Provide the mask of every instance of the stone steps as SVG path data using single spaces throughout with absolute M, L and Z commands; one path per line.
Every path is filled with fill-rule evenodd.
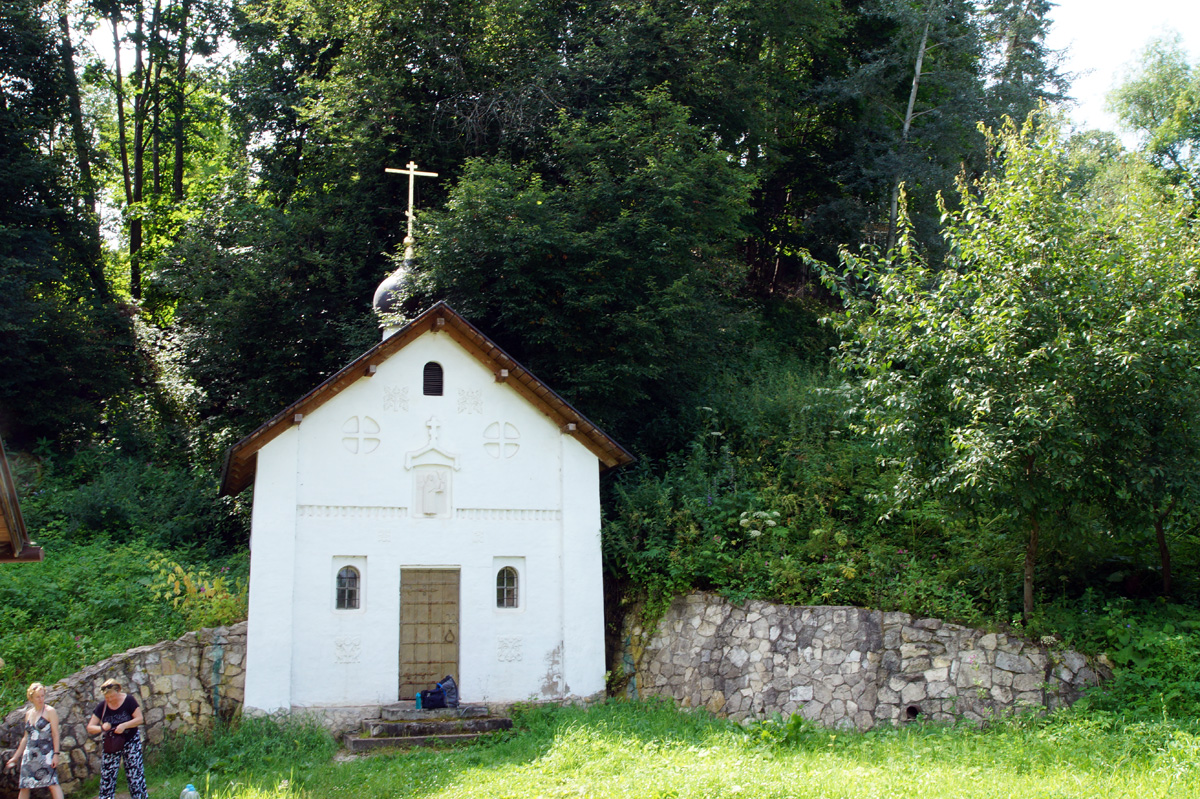
M 416 709 L 414 700 L 407 700 L 394 703 L 381 707 L 380 714 L 383 721 L 422 721 L 446 719 L 457 719 L 485 717 L 489 715 L 488 708 L 483 705 L 461 705 L 456 708 L 442 708 L 430 710 L 424 709 Z
M 376 738 L 459 733 L 482 733 L 510 729 L 512 725 L 511 719 L 495 717 L 394 722 L 371 720 L 364 722 L 364 730 L 367 737 Z
M 345 743 L 348 750 L 355 753 L 360 753 L 378 749 L 388 749 L 411 748 L 422 746 L 447 745 L 472 741 L 479 737 L 479 733 L 434 735 L 426 736 L 406 736 L 383 738 L 361 738 L 353 736 L 347 736 Z
M 381 718 L 364 721 L 360 732 L 347 734 L 344 739 L 347 750 L 356 753 L 387 748 L 408 748 L 420 746 L 449 745 L 474 740 L 482 735 L 512 728 L 512 720 L 506 717 L 490 715 L 487 707 L 479 705 L 464 705 L 457 708 L 447 708 L 432 710 L 417 710 L 412 701 L 395 703 L 381 708 Z

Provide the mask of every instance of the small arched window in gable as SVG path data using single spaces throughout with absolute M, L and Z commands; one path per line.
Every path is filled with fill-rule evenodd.
M 497 574 L 497 608 L 518 608 L 518 574 L 516 569 L 509 565 L 500 569 Z
M 443 396 L 443 369 L 441 365 L 432 361 L 425 364 L 423 374 L 423 393 L 427 396 Z
M 345 566 L 338 571 L 336 581 L 336 609 L 358 609 L 360 605 L 360 578 L 358 570 L 350 566 Z

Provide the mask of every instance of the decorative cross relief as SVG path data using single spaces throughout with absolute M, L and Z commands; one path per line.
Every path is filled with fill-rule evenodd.
M 494 458 L 498 459 L 515 457 L 520 447 L 520 433 L 517 427 L 511 423 L 498 421 L 492 423 L 485 428 L 483 435 L 485 451 Z
M 380 445 L 380 426 L 374 419 L 368 416 L 352 416 L 343 425 L 343 444 L 348 451 L 355 454 L 368 454 L 376 450 Z
M 405 454 L 405 468 L 412 472 L 412 513 L 415 518 L 451 518 L 453 514 L 452 491 L 453 473 L 461 468 L 458 456 L 442 448 L 438 441 L 441 423 L 436 417 L 430 417 L 426 423 L 428 439 L 425 446 Z

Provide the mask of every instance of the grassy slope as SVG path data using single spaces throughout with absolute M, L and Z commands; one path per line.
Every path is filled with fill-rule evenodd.
M 331 799 L 366 796 L 391 797 L 681 797 L 1008 797 L 1169 797 L 1200 796 L 1200 724 L 1163 721 L 1126 724 L 1111 715 L 1071 713 L 1000 723 L 985 731 L 934 726 L 860 734 L 834 733 L 805 725 L 740 727 L 702 714 L 678 712 L 663 704 L 611 703 L 587 709 L 539 708 L 520 715 L 515 732 L 480 745 L 453 750 L 382 754 L 345 763 L 330 762 L 331 743 L 321 743 L 319 733 L 290 727 L 279 732 L 260 722 L 208 742 L 193 742 L 190 757 L 171 751 L 151 771 L 152 799 L 174 799 L 186 781 L 196 782 L 206 796 L 228 799 Z M 282 745 L 293 748 L 290 758 L 262 754 Z M 205 762 L 217 764 L 205 777 Z

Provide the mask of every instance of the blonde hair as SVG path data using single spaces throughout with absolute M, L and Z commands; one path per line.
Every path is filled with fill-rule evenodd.
M 26 694 L 28 700 L 32 700 L 33 694 L 40 689 L 44 691 L 45 687 L 41 682 L 34 682 L 29 685 Z

